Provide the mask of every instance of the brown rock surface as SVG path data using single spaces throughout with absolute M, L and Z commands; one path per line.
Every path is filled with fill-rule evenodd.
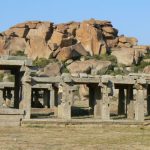
M 104 70 L 104 72 L 109 68 L 107 67 L 111 66 L 111 62 L 109 61 L 105 61 L 90 59 L 91 60 L 81 61 L 76 61 L 67 66 L 67 70 L 68 68 L 69 72 L 74 73 L 88 73 L 88 74 L 92 73 L 97 74 L 101 74 Z
M 105 44 L 104 40 L 103 39 L 101 31 L 95 28 L 89 24 L 85 22 L 81 23 L 80 27 L 76 32 L 76 37 L 78 41 L 80 41 L 84 48 L 92 55 L 96 55 L 100 54 L 101 50 L 101 46 Z
M 59 51 L 56 58 L 60 61 L 65 61 L 69 59 L 73 59 L 81 57 L 79 56 L 84 56 L 88 55 L 88 54 L 81 44 L 80 43 L 76 43 L 78 44 L 72 46 L 66 47 L 64 47 L 61 49 Z
M 95 55 L 107 54 L 108 50 L 115 47 L 122 48 L 134 48 L 138 49 L 139 53 L 145 54 L 148 49 L 142 48 L 137 48 L 137 39 L 132 37 L 118 36 L 118 30 L 114 28 L 110 21 L 90 19 L 82 22 L 71 22 L 60 24 L 55 25 L 51 22 L 31 21 L 26 22 L 18 24 L 12 27 L 4 32 L 0 35 L 0 54 L 12 54 L 19 50 L 23 51 L 24 49 L 26 54 L 33 59 L 37 57 L 41 57 L 48 58 L 50 55 L 58 59 L 63 61 L 84 55 L 87 55 L 87 53 L 92 56 Z
M 116 47 L 118 45 L 118 41 L 119 41 L 118 37 L 114 39 L 107 39 L 106 42 L 108 47 Z
M 132 37 L 130 37 L 120 36 L 119 38 L 119 42 L 118 46 L 121 47 L 132 47 L 137 45 L 138 40 L 136 38 Z
M 86 61 L 76 61 L 67 66 L 67 70 L 68 69 L 70 73 L 90 73 L 91 72 L 91 68 L 92 64 L 88 64 L 90 63 Z
M 48 76 L 55 76 L 60 75 L 60 64 L 56 63 L 50 63 L 44 68 L 43 72 L 42 72 L 38 75 L 45 76 L 45 75 Z
M 117 62 L 120 64 L 122 64 L 126 66 L 130 66 L 134 63 L 138 64 L 136 63 L 138 63 L 141 56 L 141 54 L 137 49 L 131 48 L 114 48 L 113 47 L 112 52 L 111 54 L 115 56 L 117 58 Z
M 1 36 L 0 37 L 0 54 L 4 54 L 5 52 L 4 48 L 6 40 L 5 37 Z
M 148 66 L 147 66 L 143 69 L 143 73 L 145 73 L 149 74 L 150 72 L 150 65 Z
M 13 37 L 13 39 L 12 37 L 6 45 L 5 44 L 5 49 L 9 51 L 9 54 L 14 54 L 18 51 L 23 51 L 24 52 L 26 48 L 27 43 L 26 42 L 24 38 L 17 37 Z
M 49 58 L 49 57 L 52 52 L 48 47 L 44 39 L 40 37 L 34 37 L 36 38 L 31 38 L 29 42 L 28 41 L 27 46 L 25 50 L 25 54 L 29 55 L 27 56 L 33 59 L 38 58 L 36 57 L 41 58 Z
M 29 30 L 25 28 L 11 28 L 3 33 L 7 36 L 12 36 L 17 37 L 15 36 L 20 37 L 22 38 L 25 37 Z
M 20 23 L 12 27 L 13 28 L 24 28 L 35 29 L 38 23 L 41 23 L 41 21 L 27 21 L 29 22 Z
M 33 40 L 33 38 L 38 36 L 46 40 L 47 40 L 48 35 L 50 37 L 51 37 L 52 31 L 52 24 L 49 22 L 43 22 L 45 23 L 41 23 L 35 28 L 37 29 L 30 29 L 29 33 L 27 34 L 27 38 L 30 39 L 32 38 Z

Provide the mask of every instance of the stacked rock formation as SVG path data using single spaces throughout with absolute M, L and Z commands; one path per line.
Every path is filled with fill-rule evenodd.
M 8 55 L 14 54 L 18 51 L 23 51 L 29 57 L 33 59 L 37 58 L 47 58 L 52 57 L 57 59 L 61 61 L 65 61 L 69 59 L 73 59 L 81 56 L 92 55 L 90 56 L 104 54 L 110 51 L 110 49 L 116 48 L 120 48 L 127 49 L 121 51 L 128 51 L 123 54 L 127 53 L 131 53 L 132 59 L 140 56 L 139 52 L 134 56 L 136 52 L 132 49 L 139 49 L 144 52 L 145 48 L 137 47 L 137 38 L 131 38 L 123 36 L 118 36 L 118 30 L 113 27 L 110 21 L 103 21 L 91 19 L 90 20 L 81 22 L 70 22 L 68 23 L 55 25 L 54 23 L 49 22 L 31 21 L 15 25 L 8 30 L 0 34 L 0 54 L 10 54 Z M 115 56 L 120 57 L 116 51 L 114 54 Z

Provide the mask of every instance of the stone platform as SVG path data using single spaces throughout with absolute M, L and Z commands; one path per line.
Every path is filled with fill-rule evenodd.
M 69 120 L 59 119 L 23 119 L 21 123 L 21 126 L 102 126 L 113 125 L 118 126 L 122 125 L 133 126 L 143 126 L 144 124 L 149 125 L 150 125 L 150 122 L 146 121 L 148 122 L 142 122 L 130 120 L 113 120 L 103 121 L 99 119 L 73 119 Z
M 21 120 L 22 120 L 24 116 L 24 112 L 23 110 L 15 109 L 10 109 L 4 108 L 6 109 L 0 109 L 0 126 L 20 126 L 21 124 Z

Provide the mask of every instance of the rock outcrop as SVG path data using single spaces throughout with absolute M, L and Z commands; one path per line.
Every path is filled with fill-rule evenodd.
M 38 71 L 38 75 L 43 76 L 54 76 L 59 75 L 64 72 L 77 73 L 85 73 L 95 75 L 100 74 L 111 73 L 116 71 L 117 73 L 122 72 L 128 73 L 132 70 L 134 70 L 133 65 L 138 65 L 143 57 L 145 56 L 150 49 L 150 46 L 142 46 L 138 45 L 138 40 L 133 37 L 127 37 L 123 35 L 118 36 L 118 30 L 114 27 L 110 21 L 104 21 L 92 19 L 81 22 L 72 22 L 60 24 L 55 24 L 51 22 L 31 21 L 18 24 L 14 26 L 0 34 L 0 55 L 12 55 L 25 54 L 30 58 L 34 60 L 40 60 L 39 58 L 45 59 L 49 59 L 56 60 L 52 63 L 50 63 L 44 67 L 42 66 L 43 70 Z M 113 56 L 117 59 L 110 60 L 105 58 L 106 53 Z M 149 72 L 149 67 L 144 69 L 144 72 Z
M 131 66 L 133 64 L 138 64 L 140 60 L 140 59 L 143 55 L 139 49 L 132 48 L 128 48 L 124 47 L 125 48 L 116 48 L 112 49 L 112 55 L 114 55 L 117 59 L 118 64 L 121 64 L 127 66 Z
M 96 55 L 100 55 L 104 54 L 108 52 L 110 53 L 112 48 L 132 48 L 137 46 L 137 39 L 132 37 L 118 36 L 118 30 L 114 28 L 110 21 L 103 21 L 92 19 L 86 21 L 80 22 L 72 22 L 61 24 L 56 25 L 51 22 L 31 21 L 23 23 L 18 24 L 14 26 L 0 34 L 0 54 L 14 54 L 18 52 L 16 51 L 21 51 L 25 53 L 29 57 L 33 59 L 37 58 L 47 58 L 52 57 L 57 59 L 60 61 L 66 61 L 69 59 L 75 59 L 81 56 L 92 55 L 90 56 Z M 143 48 L 138 47 L 140 51 L 144 53 Z
M 89 59 L 91 60 L 79 61 L 75 61 L 71 63 L 71 64 L 67 66 L 67 70 L 68 69 L 70 73 L 84 73 L 96 75 L 97 74 L 105 74 L 106 72 L 109 68 L 110 66 L 111 68 L 111 62 L 109 61 L 105 61 L 97 60 Z

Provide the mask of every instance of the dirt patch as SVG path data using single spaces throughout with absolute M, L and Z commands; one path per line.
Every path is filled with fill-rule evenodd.
M 105 127 L 42 127 L 33 126 L 29 127 L 18 127 L 20 128 L 15 127 L 11 128 L 1 127 L 0 130 L 0 150 L 36 150 L 61 150 L 65 149 L 74 150 L 80 149 L 81 150 L 117 150 L 131 150 L 135 149 L 140 150 L 149 150 L 150 148 L 150 128 L 146 127 L 143 128 L 139 127 L 113 127 L 109 126 Z

